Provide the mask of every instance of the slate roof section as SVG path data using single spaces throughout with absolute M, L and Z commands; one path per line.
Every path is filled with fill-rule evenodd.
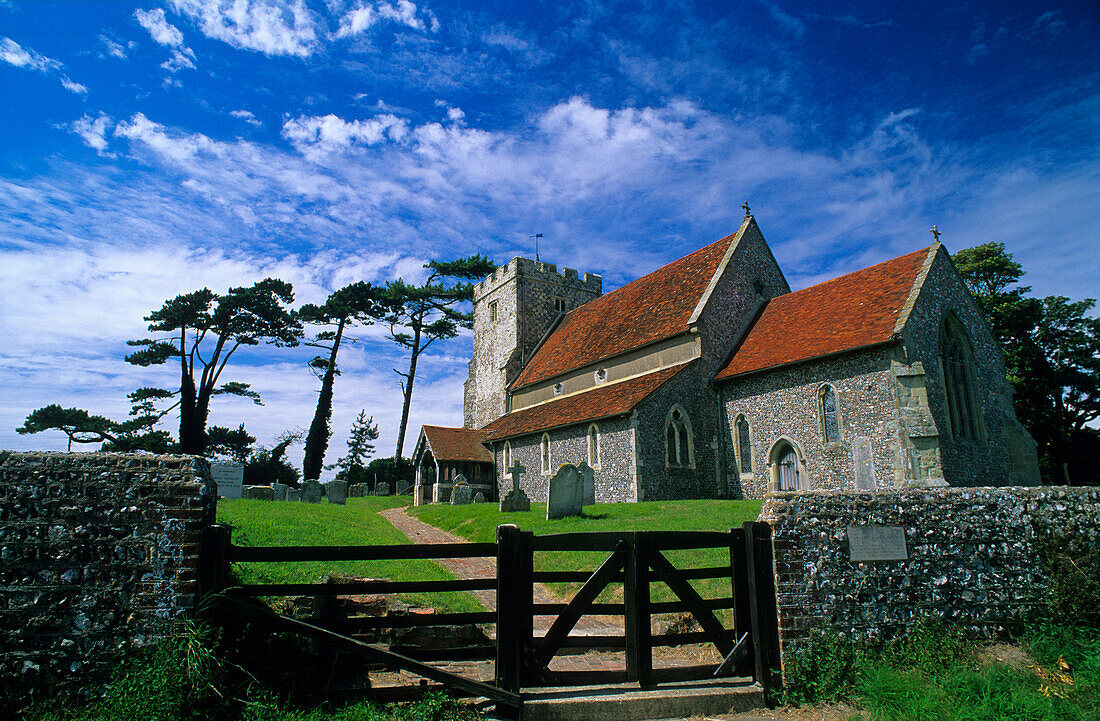
M 545 341 L 512 384 L 512 389 L 518 389 L 687 331 L 690 318 L 735 237 L 734 233 L 615 290 L 592 300 L 567 313 L 552 334 Z
M 424 425 L 422 431 L 434 458 L 438 461 L 482 462 L 491 463 L 495 460 L 491 453 L 483 444 L 486 434 L 483 430 L 443 427 Z
M 631 379 L 597 387 L 575 395 L 565 397 L 506 414 L 482 429 L 486 434 L 486 441 L 493 441 L 629 413 L 643 400 L 693 362 L 693 360 Z
M 926 260 L 936 245 L 798 291 L 775 297 L 769 301 L 724 368 L 716 374 L 715 381 L 889 341 L 894 335 L 895 327 Z

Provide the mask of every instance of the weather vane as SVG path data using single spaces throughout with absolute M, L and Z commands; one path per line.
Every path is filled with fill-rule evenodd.
M 936 242 L 938 242 L 941 234 L 938 230 L 936 225 L 933 225 L 930 231 L 934 238 Z
M 543 233 L 538 233 L 528 237 L 535 239 L 536 258 L 536 262 L 540 261 L 539 260 L 539 247 L 538 240 L 543 237 Z
M 740 206 L 744 209 L 745 213 L 746 218 L 747 217 L 751 214 L 750 211 L 749 205 L 746 200 L 746 202 L 743 202 L 742 206 Z

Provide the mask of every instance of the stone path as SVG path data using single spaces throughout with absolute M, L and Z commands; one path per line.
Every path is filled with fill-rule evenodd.
M 407 506 L 383 510 L 379 513 L 415 543 L 433 544 L 450 543 L 466 543 L 466 539 L 425 523 L 406 513 Z M 460 579 L 491 578 L 496 576 L 495 558 L 460 558 L 456 559 L 439 559 L 434 562 Z M 624 635 L 622 622 L 615 623 L 618 617 L 585 617 L 579 620 L 570 635 Z M 540 583 L 534 586 L 534 603 L 539 604 L 559 604 L 565 601 Z M 495 591 L 470 591 L 488 610 L 496 610 L 496 600 Z M 534 629 L 537 635 L 545 634 L 553 621 L 553 617 L 535 616 Z

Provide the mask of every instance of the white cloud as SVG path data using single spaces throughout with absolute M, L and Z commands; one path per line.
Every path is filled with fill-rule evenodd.
M 384 114 L 368 120 L 358 120 L 346 121 L 332 114 L 322 116 L 304 116 L 285 121 L 281 134 L 300 150 L 317 150 L 328 152 L 345 149 L 355 145 L 374 145 L 386 139 L 398 141 L 408 134 L 408 122 L 391 114 Z
M 146 29 L 154 41 L 162 45 L 173 48 L 181 48 L 184 42 L 182 32 L 167 21 L 165 13 L 161 7 L 146 11 L 139 9 L 135 11 L 134 16 L 140 25 Z
M 376 4 L 362 3 L 346 13 L 341 19 L 334 37 L 341 38 L 355 36 L 365 32 L 380 22 L 387 21 L 419 30 L 438 31 L 439 22 L 430 10 L 420 12 L 415 4 L 409 0 L 399 0 L 395 3 L 380 3 Z
M 81 138 L 86 145 L 96 150 L 102 156 L 108 145 L 106 136 L 111 120 L 106 114 L 100 113 L 97 118 L 92 118 L 86 114 L 71 124 L 70 129 Z
M 255 115 L 250 111 L 241 109 L 243 110 L 238 110 L 230 111 L 229 115 L 242 120 L 255 127 L 263 127 L 263 123 L 257 119 Z
M 4 62 L 14 66 L 43 73 L 56 75 L 59 81 L 65 89 L 75 94 L 83 95 L 89 91 L 85 86 L 72 80 L 61 71 L 64 66 L 58 61 L 42 55 L 29 48 L 24 48 L 10 38 L 4 36 L 0 41 L 0 62 Z
M 239 49 L 253 50 L 269 55 L 310 56 L 318 47 L 318 20 L 302 0 L 279 2 L 272 0 L 171 0 L 171 5 L 175 11 L 191 19 L 206 36 L 226 43 Z
M 174 73 L 182 69 L 195 69 L 194 58 L 194 53 L 187 47 L 174 51 L 172 57 L 161 64 L 161 67 L 170 73 Z
M 137 45 L 132 40 L 125 46 L 104 34 L 99 34 L 98 39 L 103 48 L 105 53 L 109 56 L 124 60 L 128 59 L 128 51 Z

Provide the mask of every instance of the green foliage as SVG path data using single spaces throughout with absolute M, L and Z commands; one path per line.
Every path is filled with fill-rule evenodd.
M 412 286 L 399 279 L 387 284 L 382 297 L 386 310 L 384 320 L 388 324 L 391 340 L 409 351 L 409 365 L 407 371 L 393 370 L 402 378 L 403 406 L 394 457 L 400 457 L 402 453 L 419 356 L 436 341 L 454 338 L 461 328 L 472 328 L 473 314 L 455 310 L 456 305 L 470 302 L 473 298 L 473 286 L 469 281 L 482 278 L 495 270 L 495 264 L 487 258 L 476 255 L 451 261 L 431 261 L 425 267 L 431 271 L 423 286 Z
M 233 526 L 233 544 L 246 546 L 297 545 L 340 545 L 409 544 L 408 538 L 377 513 L 384 509 L 400 507 L 408 502 L 408 498 L 388 497 L 349 498 L 344 506 L 330 504 L 282 503 L 248 500 L 219 500 L 217 508 L 217 521 Z M 235 564 L 234 571 L 243 581 L 251 583 L 305 583 L 318 581 L 327 573 L 369 578 L 388 578 L 395 581 L 452 579 L 451 575 L 429 560 L 395 561 L 374 561 L 269 563 Z M 483 609 L 474 597 L 464 592 L 440 592 L 409 595 L 406 599 L 415 604 L 456 611 L 477 611 Z
M 339 469 L 336 478 L 350 483 L 367 483 L 372 491 L 374 486 L 374 473 L 368 473 L 364 463 L 375 451 L 374 441 L 378 439 L 379 433 L 377 425 L 373 420 L 373 416 L 365 418 L 365 410 L 362 410 L 352 427 L 347 442 L 347 454 L 337 461 L 336 465 Z M 375 472 L 381 471 L 381 467 L 376 467 Z M 383 480 L 381 472 L 379 480 Z
M 271 450 L 261 448 L 253 453 L 245 465 L 243 483 L 247 485 L 269 485 L 275 483 L 281 483 L 296 488 L 300 486 L 298 470 Z
M 1088 536 L 1072 530 L 1049 532 L 1036 527 L 1033 539 L 1037 563 L 1051 580 L 1050 594 L 1048 600 L 1049 612 L 1052 618 L 1063 620 L 1072 620 L 1100 628 L 1100 550 Z
M 219 426 L 211 426 L 207 432 L 207 455 L 215 457 L 225 457 L 236 463 L 246 463 L 252 453 L 252 445 L 257 439 L 247 432 L 242 422 L 237 429 L 231 429 Z
M 1089 425 L 1100 417 L 1100 320 L 1092 316 L 1095 300 L 1072 301 L 1064 296 L 1030 297 L 1031 287 L 1017 285 L 1024 274 L 1022 266 L 1014 261 L 1002 243 L 988 243 L 957 252 L 953 261 L 987 319 L 994 336 L 1004 351 L 1007 377 L 1014 390 L 1017 415 L 1037 442 L 1044 479 L 1049 483 L 1092 483 L 1092 470 L 1100 452 L 1100 433 Z
M 131 451 L 140 450 L 161 453 L 171 450 L 173 445 L 172 437 L 166 432 L 153 428 L 165 414 L 152 408 L 150 398 L 155 397 L 154 389 L 142 388 L 129 395 L 133 404 L 128 420 L 119 422 L 76 408 L 66 408 L 53 404 L 32 411 L 25 420 L 24 425 L 15 430 L 20 434 L 34 434 L 50 430 L 62 431 L 68 437 L 70 449 L 72 443 L 102 443 L 101 451 Z
M 180 411 L 179 449 L 185 453 L 204 454 L 207 443 L 206 425 L 211 397 L 218 395 L 234 395 L 248 397 L 260 404 L 260 398 L 247 384 L 233 381 L 219 385 L 220 378 L 231 357 L 241 346 L 254 346 L 263 342 L 279 346 L 295 346 L 302 333 L 301 322 L 286 308 L 294 300 L 292 285 L 284 281 L 268 278 L 248 287 L 230 288 L 226 294 L 218 295 L 206 288 L 168 300 L 145 318 L 150 331 L 165 334 L 160 337 L 127 341 L 129 346 L 140 348 L 126 357 L 127 362 L 141 366 L 162 365 L 177 357 L 180 363 L 180 389 L 171 393 L 177 397 Z

